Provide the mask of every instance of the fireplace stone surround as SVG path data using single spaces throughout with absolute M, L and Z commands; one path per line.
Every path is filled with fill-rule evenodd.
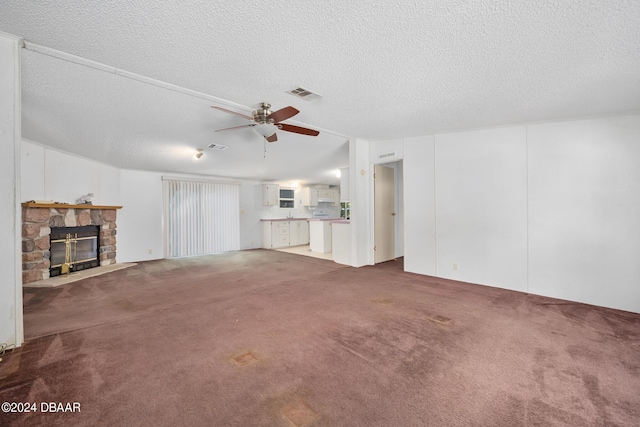
M 91 225 L 95 225 L 100 227 L 98 254 L 99 252 L 100 267 L 116 263 L 116 212 L 122 206 L 106 206 L 84 205 L 29 203 L 22 203 L 22 283 L 26 284 L 49 278 L 50 274 L 50 235 L 52 227 L 71 227 Z

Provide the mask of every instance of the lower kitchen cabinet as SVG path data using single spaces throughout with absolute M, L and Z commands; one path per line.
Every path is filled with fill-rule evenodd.
M 304 220 L 299 220 L 297 221 L 291 221 L 289 229 L 290 231 L 290 246 L 294 246 L 305 245 L 309 244 L 309 225 L 308 221 Z
M 286 220 L 263 220 L 263 243 L 262 247 L 268 249 L 304 245 L 309 244 L 309 224 L 306 219 L 284 221 Z

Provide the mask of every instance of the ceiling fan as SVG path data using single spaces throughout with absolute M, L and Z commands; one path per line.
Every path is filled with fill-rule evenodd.
M 255 132 L 264 137 L 267 142 L 277 142 L 276 130 L 281 130 L 305 135 L 314 136 L 320 135 L 318 131 L 298 126 L 287 124 L 281 122 L 297 115 L 300 111 L 291 106 L 285 107 L 279 110 L 271 112 L 269 103 L 260 103 L 259 109 L 253 111 L 251 116 L 225 109 L 221 107 L 211 106 L 211 108 L 217 109 L 246 119 L 255 122 L 251 124 L 220 129 L 216 130 L 216 132 L 242 128 L 252 128 Z

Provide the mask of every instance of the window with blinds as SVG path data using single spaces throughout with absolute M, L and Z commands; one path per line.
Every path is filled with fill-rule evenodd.
M 167 253 L 170 258 L 203 255 L 239 250 L 240 231 L 239 220 L 239 185 L 234 183 L 226 183 L 172 179 L 163 177 L 163 185 L 166 223 L 166 237 Z

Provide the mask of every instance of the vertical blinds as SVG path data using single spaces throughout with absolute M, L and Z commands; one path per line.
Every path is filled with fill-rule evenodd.
M 192 181 L 163 178 L 163 184 L 166 224 L 167 252 L 171 258 L 193 256 L 239 250 L 239 185 L 222 183 Z

